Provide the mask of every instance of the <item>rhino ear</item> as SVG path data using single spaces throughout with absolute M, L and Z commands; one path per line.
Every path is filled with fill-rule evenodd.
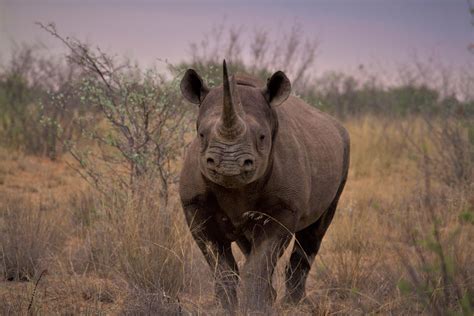
M 197 73 L 194 69 L 188 69 L 185 73 L 180 85 L 181 92 L 184 97 L 190 102 L 196 104 L 201 104 L 205 97 L 209 91 L 208 87 L 205 84 L 202 79 Z
M 291 92 L 291 84 L 289 80 L 285 74 L 281 71 L 278 71 L 269 78 L 267 82 L 267 86 L 263 89 L 263 93 L 265 97 L 271 106 L 277 106 L 284 102 L 289 96 Z

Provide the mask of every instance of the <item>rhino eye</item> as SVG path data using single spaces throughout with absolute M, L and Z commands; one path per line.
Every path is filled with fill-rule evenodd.
M 204 138 L 204 134 L 203 133 L 199 133 L 199 136 L 202 140 Z
M 265 139 L 265 135 L 262 134 L 262 136 L 261 134 L 259 138 L 261 142 L 262 141 Z

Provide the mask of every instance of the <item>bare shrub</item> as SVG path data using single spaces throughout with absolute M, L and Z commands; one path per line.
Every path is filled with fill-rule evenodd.
M 474 139 L 471 131 L 472 119 L 451 113 L 447 113 L 439 117 L 431 117 L 427 115 L 422 116 L 421 121 L 416 124 L 411 124 L 406 122 L 401 126 L 401 130 L 406 136 L 406 144 L 409 151 L 414 154 L 422 171 L 426 166 L 431 169 L 430 173 L 440 181 L 449 187 L 458 186 L 458 185 L 466 187 L 472 185 L 474 153 Z
M 454 96 L 448 96 L 452 90 L 447 83 L 452 83 L 450 73 L 446 71 L 438 71 L 433 76 L 433 69 L 422 63 L 417 63 L 414 72 L 408 72 L 407 78 L 414 78 L 413 73 L 423 80 L 430 78 L 432 85 L 441 84 L 446 90 L 439 88 L 440 95 L 427 101 L 435 104 L 436 115 L 431 111 L 421 110 L 416 117 L 401 124 L 400 129 L 405 135 L 406 149 L 416 163 L 418 176 L 417 195 L 407 206 L 407 214 L 412 220 L 406 226 L 407 243 L 412 247 L 412 251 L 398 251 L 408 275 L 408 281 L 402 280 L 400 287 L 403 291 L 415 293 L 419 305 L 428 308 L 434 315 L 442 315 L 455 312 L 470 315 L 474 306 L 473 285 L 470 276 L 473 272 L 469 264 L 474 258 L 468 254 L 472 254 L 474 249 L 466 249 L 465 239 L 472 231 L 473 206 L 471 199 L 474 154 L 471 130 L 473 116 L 462 107 Z
M 471 96 L 463 91 L 467 86 L 473 87 L 472 82 L 463 76 L 455 77 L 451 70 L 441 66 L 415 61 L 413 66 L 404 68 L 401 77 L 402 82 L 414 88 L 429 84 L 437 93 L 425 93 L 405 99 L 406 107 L 411 108 L 419 107 L 415 119 L 412 118 L 401 124 L 400 129 L 404 134 L 408 151 L 414 155 L 421 173 L 426 174 L 426 168 L 430 169 L 429 174 L 449 187 L 458 186 L 464 187 L 472 185 L 474 153 L 474 135 L 471 128 L 474 124 L 473 108 Z M 463 104 L 457 99 L 456 94 L 462 94 L 466 100 Z
M 294 24 L 289 31 L 275 35 L 263 29 L 258 29 L 248 33 L 241 27 L 229 27 L 224 23 L 215 27 L 198 43 L 192 43 L 190 47 L 191 55 L 191 62 L 180 65 L 178 69 L 189 67 L 194 68 L 205 77 L 212 84 L 220 83 L 222 79 L 220 67 L 223 58 L 227 60 L 233 73 L 238 72 L 254 75 L 265 81 L 275 70 L 282 70 L 291 78 L 293 90 L 298 93 L 302 92 L 309 84 L 313 76 L 311 69 L 316 59 L 318 43 L 315 39 L 303 37 L 300 24 Z

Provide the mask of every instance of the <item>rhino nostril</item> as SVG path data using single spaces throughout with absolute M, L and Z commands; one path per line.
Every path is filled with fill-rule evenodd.
M 214 159 L 209 157 L 206 161 L 208 166 L 211 167 L 212 167 L 216 164 L 215 163 Z
M 252 159 L 247 159 L 245 160 L 244 161 L 243 166 L 245 169 L 249 169 L 253 167 L 253 163 L 254 163 Z

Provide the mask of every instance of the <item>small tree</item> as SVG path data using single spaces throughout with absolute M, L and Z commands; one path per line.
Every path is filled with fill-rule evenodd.
M 183 103 L 179 95 L 176 80 L 168 81 L 154 69 L 142 72 L 137 65 L 127 60 L 120 63 L 99 49 L 93 50 L 87 45 L 77 40 L 61 37 L 52 24 L 40 26 L 64 43 L 69 49 L 68 61 L 81 69 L 83 76 L 76 92 L 80 99 L 89 109 L 85 116 L 76 117 L 75 123 L 82 135 L 93 146 L 81 146 L 81 142 L 68 142 L 68 148 L 81 167 L 76 169 L 101 192 L 105 192 L 112 182 L 128 192 L 138 192 L 139 186 L 151 179 L 158 180 L 157 190 L 165 206 L 169 197 L 169 186 L 176 182 L 178 175 L 176 160 L 182 153 L 185 142 L 185 135 L 189 128 L 189 106 Z

